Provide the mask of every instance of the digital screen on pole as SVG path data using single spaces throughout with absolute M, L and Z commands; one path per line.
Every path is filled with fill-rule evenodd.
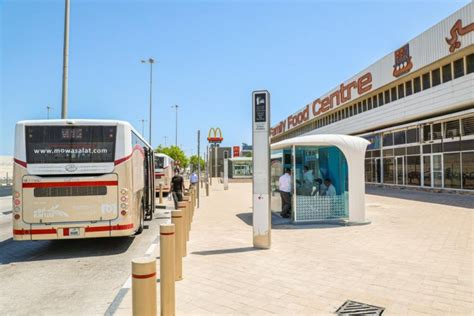
M 260 94 L 255 94 L 255 118 L 255 122 L 266 122 L 266 96 L 265 92 Z

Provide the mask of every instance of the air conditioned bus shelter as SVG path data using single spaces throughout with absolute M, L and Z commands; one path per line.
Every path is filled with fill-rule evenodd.
M 364 161 L 366 149 L 370 143 L 361 137 L 342 135 L 309 135 L 296 137 L 272 144 L 271 171 L 272 211 L 281 212 L 281 203 L 278 191 L 278 180 L 286 168 L 291 169 L 292 179 L 292 221 L 296 223 L 311 222 L 343 221 L 352 224 L 360 224 L 367 223 L 365 212 L 365 198 Z M 330 195 L 323 191 L 320 182 L 329 179 L 336 190 L 335 194 Z

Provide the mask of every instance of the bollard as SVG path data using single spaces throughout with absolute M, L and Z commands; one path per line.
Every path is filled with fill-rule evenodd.
M 175 315 L 175 224 L 161 224 L 160 227 L 160 297 L 161 315 Z
M 205 187 L 206 192 L 206 196 L 209 196 L 209 184 L 207 181 Z
M 156 259 L 153 257 L 140 257 L 132 260 L 132 311 L 134 316 L 145 315 L 157 315 L 157 300 L 156 277 Z
M 184 213 L 183 217 L 184 219 L 184 223 L 185 231 L 186 241 L 189 241 L 190 221 L 190 211 L 188 206 L 189 204 L 190 203 L 183 201 L 179 202 L 178 203 L 178 209 L 182 210 Z
M 162 184 L 159 184 L 159 203 L 160 205 L 163 204 L 163 195 Z
M 183 216 L 183 212 L 178 210 L 179 211 L 172 211 L 172 222 L 175 226 L 175 236 L 176 234 L 175 241 L 175 280 L 178 281 L 183 279 L 182 272 L 182 268 L 183 246 L 183 242 L 185 237 L 184 235 Z

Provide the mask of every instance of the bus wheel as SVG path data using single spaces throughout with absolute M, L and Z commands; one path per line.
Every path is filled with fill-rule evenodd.
M 140 212 L 140 217 L 139 226 L 135 234 L 136 235 L 138 235 L 142 233 L 144 228 L 144 211 L 143 202 L 141 203 Z

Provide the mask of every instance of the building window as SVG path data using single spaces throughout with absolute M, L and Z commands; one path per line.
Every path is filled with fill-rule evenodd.
M 391 101 L 393 101 L 397 100 L 397 92 L 396 87 L 392 87 L 394 88 L 391 88 Z
M 427 125 L 423 126 L 423 142 L 426 142 L 431 140 L 431 125 Z
M 384 97 L 385 103 L 386 104 L 390 102 L 390 90 L 386 90 L 384 93 Z
M 474 152 L 463 152 L 462 155 L 462 187 L 463 189 L 474 190 Z
M 442 67 L 442 71 L 443 83 L 447 82 L 451 80 L 452 80 L 451 65 L 452 64 L 448 64 Z
M 412 83 L 411 81 L 407 81 L 405 84 L 406 90 L 406 96 L 408 96 L 412 94 Z
M 423 86 L 423 90 L 429 89 L 431 85 L 430 84 L 430 73 L 426 73 L 422 75 Z
M 359 101 L 357 106 L 358 108 L 358 113 L 361 113 L 362 111 L 362 103 L 360 102 Z
M 471 54 L 466 57 L 467 69 L 467 74 L 474 72 L 474 53 L 472 54 Z
M 389 134 L 384 134 L 383 137 L 383 146 L 385 147 L 394 145 L 393 144 L 393 134 L 391 133 L 387 133 Z
M 399 131 L 394 133 L 394 145 L 399 145 L 406 144 L 406 137 L 405 130 L 401 131 Z
M 441 82 L 441 72 L 439 68 L 432 71 L 432 86 L 434 87 L 440 84 Z
M 367 100 L 368 106 L 368 110 L 371 110 L 372 108 L 372 98 L 368 98 Z
M 406 184 L 409 185 L 421 185 L 421 171 L 420 160 L 420 156 L 416 155 L 418 156 L 407 156 L 406 159 L 406 173 L 407 177 Z
M 416 93 L 422 90 L 421 89 L 420 77 L 416 77 L 415 79 L 414 77 L 414 93 Z
M 445 130 L 444 134 L 446 138 L 452 138 L 460 136 L 459 120 L 452 120 L 454 121 L 449 121 L 444 123 Z
M 398 97 L 399 99 L 404 97 L 404 85 L 402 84 L 401 83 L 398 87 Z
M 353 114 L 353 110 L 351 105 L 349 108 L 349 115 L 351 118 Z
M 474 135 L 474 116 L 472 117 L 470 117 L 462 119 L 462 124 L 463 136 Z
M 461 189 L 461 172 L 460 157 L 460 153 L 454 153 L 450 154 L 444 154 L 444 186 L 447 188 L 454 188 Z
M 411 128 L 413 129 L 409 129 L 408 128 L 406 137 L 407 139 L 407 143 L 417 143 L 419 140 L 419 129 L 417 128 Z
M 432 125 L 432 138 L 433 140 L 442 139 L 442 130 L 441 123 L 437 123 Z
M 384 102 L 383 97 L 383 93 L 379 93 L 378 98 L 379 99 L 378 106 L 382 106 L 384 104 L 383 100 Z
M 378 104 L 377 95 L 373 96 L 373 108 L 377 108 Z
M 384 158 L 383 161 L 383 182 L 387 184 L 393 184 L 394 182 L 394 158 Z
M 453 65 L 454 73 L 454 77 L 455 79 L 460 77 L 464 75 L 464 60 L 465 59 L 461 58 L 455 61 L 454 61 Z

